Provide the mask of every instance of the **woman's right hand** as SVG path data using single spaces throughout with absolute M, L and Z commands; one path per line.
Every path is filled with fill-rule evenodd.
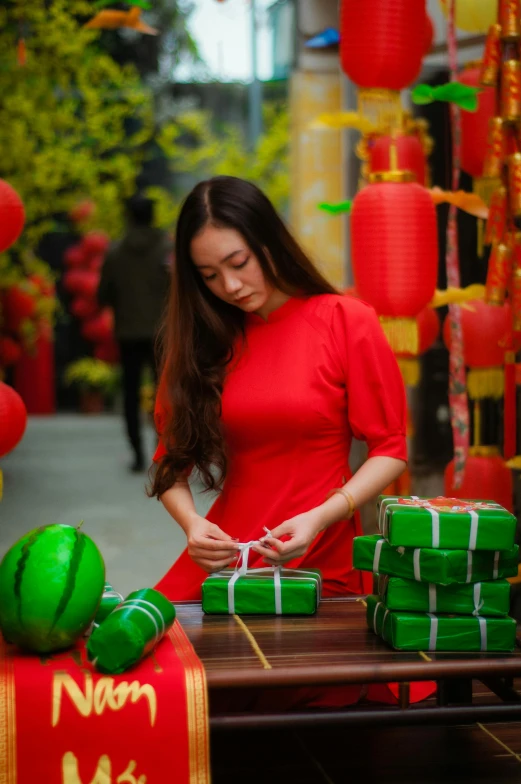
M 214 524 L 202 517 L 196 515 L 190 523 L 187 535 L 188 553 L 194 562 L 208 573 L 216 572 L 228 566 L 237 558 L 239 551 L 236 541 Z

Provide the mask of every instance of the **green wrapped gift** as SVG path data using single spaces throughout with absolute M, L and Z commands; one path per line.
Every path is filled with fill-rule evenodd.
M 388 643 L 398 650 L 427 651 L 467 651 L 510 652 L 514 650 L 516 635 L 516 621 L 510 617 L 492 618 L 453 615 L 453 616 L 436 615 L 431 613 L 412 613 L 391 611 L 375 596 L 367 596 L 367 621 L 369 628 L 377 633 Z
M 104 586 L 104 591 L 102 595 L 100 604 L 93 622 L 96 628 L 117 606 L 123 602 L 123 596 L 114 590 L 111 584 L 106 582 Z
M 252 614 L 313 615 L 317 610 L 321 595 L 321 574 L 319 570 L 284 569 L 262 568 L 246 571 L 226 569 L 207 577 L 202 585 L 202 610 L 208 614 Z
M 489 617 L 508 616 L 510 603 L 510 584 L 505 580 L 485 581 L 472 584 L 444 586 L 380 574 L 374 576 L 377 578 L 376 589 L 380 598 L 389 610 L 398 611 L 444 613 L 467 615 L 481 615 Z
M 161 593 L 153 589 L 144 589 L 133 592 L 115 609 L 107 617 L 92 633 L 87 643 L 88 657 L 101 672 L 116 674 L 124 672 L 151 651 L 172 625 L 175 619 L 175 609 L 172 603 Z
M 514 543 L 517 523 L 515 516 L 493 501 L 462 500 L 442 497 L 432 498 L 380 496 L 377 504 L 378 525 L 379 531 L 390 544 L 397 546 L 468 550 L 512 550 Z
M 463 584 L 508 577 L 517 575 L 519 545 L 508 551 L 479 551 L 394 547 L 387 543 L 383 537 L 374 535 L 354 537 L 353 558 L 354 568 L 441 585 Z

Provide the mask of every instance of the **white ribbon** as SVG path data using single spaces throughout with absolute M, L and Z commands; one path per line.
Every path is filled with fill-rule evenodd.
M 481 651 L 487 651 L 488 644 L 487 637 L 487 620 L 485 617 L 479 616 L 477 620 L 478 620 L 480 628 L 480 647 Z
M 467 584 L 471 582 L 472 581 L 473 559 L 473 554 L 471 550 L 467 551 L 467 573 L 466 582 Z
M 384 544 L 385 540 L 380 538 L 376 543 L 373 561 L 373 573 L 377 573 L 379 569 L 379 565 L 381 554 L 382 548 Z
M 477 513 L 473 510 L 470 510 L 469 513 L 471 520 L 470 532 L 469 541 L 469 550 L 476 550 L 478 532 L 479 520 Z
M 421 581 L 420 558 L 421 548 L 414 549 L 413 557 L 414 579 L 417 581 Z
M 164 633 L 165 629 L 164 620 L 160 610 L 154 604 L 142 599 L 137 598 L 135 599 L 127 600 L 113 611 L 113 613 L 130 608 L 141 612 L 147 616 L 152 622 L 156 632 L 155 637 L 155 642 L 157 642 Z M 151 608 L 156 613 L 161 625 L 161 632 L 157 622 L 151 612 L 141 605 L 144 604 Z
M 473 594 L 474 610 L 472 614 L 477 617 L 484 604 L 484 601 L 481 597 L 481 583 L 475 583 L 473 587 Z
M 499 569 L 499 565 L 500 553 L 499 551 L 495 551 L 494 557 L 493 572 L 493 580 L 498 579 Z
M 259 540 L 253 540 L 247 543 L 239 543 L 237 547 L 239 551 L 238 560 L 233 574 L 229 579 L 227 588 L 228 600 L 228 614 L 235 615 L 235 586 L 239 578 L 248 575 L 273 575 L 274 585 L 275 615 L 282 615 L 282 581 L 284 577 L 294 580 L 307 580 L 311 577 L 317 582 L 317 604 L 321 596 L 321 580 L 319 574 L 308 570 L 298 569 L 298 574 L 293 575 L 293 570 L 285 570 L 291 573 L 284 576 L 282 566 L 248 569 L 249 554 L 253 546 L 259 543 Z M 211 578 L 228 578 L 228 574 L 224 570 L 213 574 Z
M 437 609 L 437 588 L 435 584 L 429 583 L 429 613 L 435 613 Z
M 428 650 L 435 651 L 436 649 L 438 630 L 438 617 L 431 613 L 427 613 L 430 619 L 430 623 L 429 644 Z

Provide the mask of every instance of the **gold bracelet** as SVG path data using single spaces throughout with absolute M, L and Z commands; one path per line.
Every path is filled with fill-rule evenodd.
M 348 514 L 346 519 L 350 519 L 353 515 L 356 509 L 356 506 L 353 498 L 349 492 L 343 488 L 336 488 L 332 490 L 328 493 L 327 498 L 328 500 L 333 494 L 337 493 L 342 495 L 346 501 L 348 505 Z

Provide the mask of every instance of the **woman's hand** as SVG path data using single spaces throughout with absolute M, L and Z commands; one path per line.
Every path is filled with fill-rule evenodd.
M 270 565 L 280 565 L 305 554 L 311 544 L 323 528 L 323 522 L 318 508 L 299 515 L 286 521 L 271 531 L 271 536 L 264 537 L 260 540 L 261 544 L 255 545 L 252 549 L 261 554 Z M 287 541 L 280 541 L 282 536 L 290 537 Z
M 216 572 L 227 566 L 237 558 L 238 553 L 237 540 L 233 539 L 216 525 L 196 514 L 192 519 L 187 533 L 188 553 L 194 562 L 208 573 Z

